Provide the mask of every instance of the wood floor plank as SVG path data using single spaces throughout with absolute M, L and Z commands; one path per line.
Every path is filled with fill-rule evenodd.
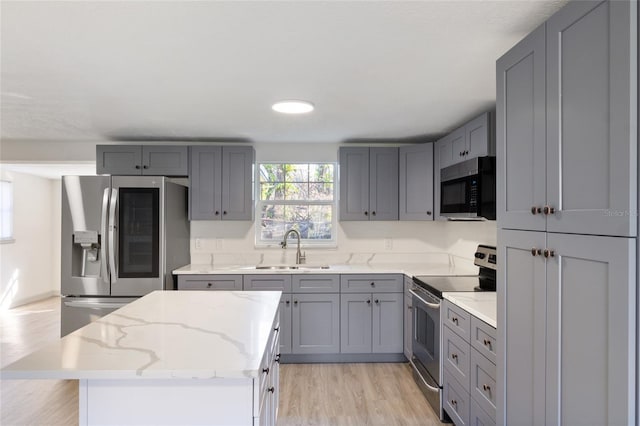
M 395 363 L 373 364 L 285 364 L 280 367 L 280 397 L 278 426 L 360 426 L 364 425 L 387 426 L 400 425 L 433 426 L 441 424 L 413 381 L 409 364 Z M 78 386 L 75 380 L 56 381 L 52 380 L 12 380 L 0 382 L 0 424 L 13 426 L 32 425 L 78 425 Z M 0 365 L 4 366 L 58 338 L 60 322 L 60 298 L 51 298 L 46 300 L 0 313 Z

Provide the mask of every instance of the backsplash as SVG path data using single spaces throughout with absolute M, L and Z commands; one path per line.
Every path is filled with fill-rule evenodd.
M 454 263 L 461 266 L 472 266 L 475 249 L 478 244 L 496 245 L 496 225 L 494 221 L 471 222 L 450 222 L 446 221 L 420 222 L 346 222 L 338 223 L 338 233 L 337 248 L 302 248 L 306 253 L 306 262 L 310 264 L 415 263 Z M 284 250 L 278 247 L 255 247 L 254 222 L 191 221 L 191 264 L 232 265 L 251 265 L 260 264 L 295 263 L 295 244 L 291 244 Z

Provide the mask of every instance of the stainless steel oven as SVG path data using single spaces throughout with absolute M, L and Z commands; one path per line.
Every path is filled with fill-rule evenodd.
M 442 376 L 440 364 L 441 355 L 440 316 L 441 299 L 432 294 L 418 285 L 414 284 L 411 290 L 413 306 L 413 328 L 411 364 L 413 368 L 414 379 L 437 414 L 443 421 L 445 416 L 441 402 L 441 392 Z
M 441 307 L 444 292 L 495 291 L 496 263 L 496 250 L 495 246 L 479 245 L 474 256 L 474 264 L 479 267 L 479 274 L 472 276 L 413 276 L 413 285 L 411 289 L 413 308 L 413 327 L 411 364 L 415 381 L 436 413 L 442 421 L 451 421 L 442 405 L 442 394 L 443 374 L 442 370 Z

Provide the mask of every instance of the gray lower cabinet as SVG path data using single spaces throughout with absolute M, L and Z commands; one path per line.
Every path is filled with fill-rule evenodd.
M 292 294 L 293 303 L 292 310 L 292 354 L 321 354 L 328 353 L 337 354 L 340 350 L 340 294 L 305 294 Z
M 230 290 L 241 291 L 243 288 L 243 275 L 224 275 L 220 274 L 208 275 L 190 275 L 186 274 L 184 275 L 178 275 L 178 290 Z
M 398 220 L 399 216 L 398 211 L 398 148 L 377 148 L 343 147 L 339 149 L 340 183 L 339 217 L 341 221 L 353 220 L 357 221 L 368 220 Z
M 433 211 L 433 180 L 434 176 L 433 167 L 433 143 L 427 143 L 399 147 L 399 220 L 433 220 L 434 216 Z
M 403 291 L 403 274 L 344 274 L 340 276 L 340 289 L 342 293 L 390 292 L 395 293 Z
M 255 153 L 254 148 L 250 146 L 224 146 L 198 145 L 190 147 L 190 169 L 189 214 L 191 220 L 251 220 L 253 216 L 253 195 L 252 191 L 253 169 Z
M 96 174 L 127 175 L 174 176 L 188 176 L 188 146 L 158 145 L 96 145 Z
M 541 230 L 552 232 L 621 236 L 637 235 L 637 88 L 637 1 L 572 1 L 497 61 L 497 135 L 498 155 L 497 162 L 498 194 L 497 211 L 499 226 L 506 229 Z
M 340 349 L 341 353 L 401 353 L 403 349 L 403 301 L 404 297 L 402 293 L 349 293 L 341 295 L 341 342 Z
M 503 230 L 498 230 L 498 257 L 503 260 L 503 267 L 498 277 L 498 323 L 505 325 L 499 329 L 498 342 L 505 342 L 497 355 L 497 380 L 499 384 L 496 404 L 499 414 L 499 424 L 591 424 L 626 425 L 635 423 L 635 355 L 637 350 L 636 335 L 636 239 L 629 238 Z
M 280 303 L 280 308 L 279 312 L 280 318 L 280 343 L 279 354 L 290 354 L 292 351 L 292 295 L 287 293 L 282 295 Z
M 469 331 L 463 330 L 453 322 L 444 322 L 442 328 L 443 404 L 448 414 L 457 426 L 474 425 L 496 425 L 496 404 L 497 398 L 496 365 L 493 350 L 493 345 L 496 341 L 496 329 L 480 320 L 449 301 L 444 299 L 441 306 L 445 312 L 455 312 L 455 318 L 461 310 L 469 319 L 464 323 L 468 325 Z M 482 340 L 482 345 L 478 346 L 478 337 Z M 512 424 L 521 424 L 526 420 L 521 420 Z

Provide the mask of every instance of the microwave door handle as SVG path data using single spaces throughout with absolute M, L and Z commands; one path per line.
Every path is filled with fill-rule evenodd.
M 101 274 L 105 283 L 109 283 L 109 275 L 107 258 L 108 248 L 107 242 L 108 238 L 108 215 L 109 195 L 110 189 L 105 187 L 103 197 L 101 213 L 101 243 L 100 247 L 101 267 Z
M 410 293 L 414 296 L 418 298 L 418 299 L 429 307 L 433 309 L 439 309 L 441 305 L 439 304 L 441 303 L 435 303 L 429 302 L 422 297 L 418 294 L 412 290 L 409 290 Z
M 117 229 L 116 228 L 116 211 L 118 195 L 118 190 L 114 188 L 111 191 L 111 198 L 109 208 L 109 266 L 112 284 L 117 281 L 117 272 L 115 254 L 116 246 L 115 241 Z

